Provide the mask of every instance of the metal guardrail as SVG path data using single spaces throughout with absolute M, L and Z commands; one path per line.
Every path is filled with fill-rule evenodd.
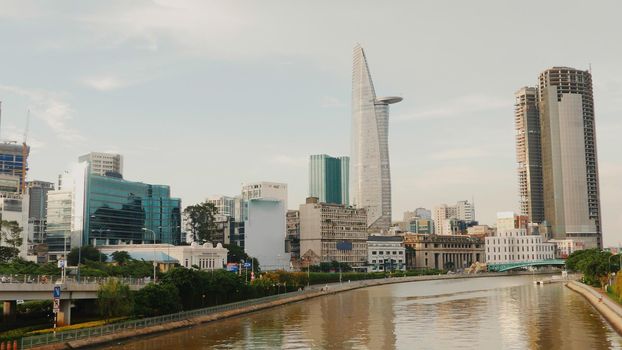
M 151 277 L 142 278 L 130 277 L 92 277 L 84 276 L 80 278 L 80 282 L 78 282 L 75 276 L 68 276 L 63 280 L 60 276 L 50 275 L 32 275 L 10 274 L 0 275 L 0 284 L 60 284 L 64 283 L 79 284 L 102 284 L 106 282 L 110 279 L 116 279 L 125 284 L 132 285 L 144 285 L 151 282 Z
M 508 273 L 486 273 L 482 274 L 464 275 L 459 274 L 449 275 L 428 275 L 395 277 L 332 283 L 321 285 L 313 285 L 302 291 L 297 291 L 237 302 L 165 315 L 122 322 L 106 325 L 81 329 L 23 337 L 20 349 L 30 349 L 34 347 L 50 344 L 84 339 L 106 335 L 128 330 L 133 330 L 173 322 L 186 320 L 194 317 L 232 310 L 287 298 L 299 295 L 316 293 L 321 291 L 331 293 L 356 288 L 381 285 L 386 283 L 405 282 L 424 280 L 457 279 L 464 278 L 474 278 L 490 276 L 508 276 Z
M 93 327 L 46 334 L 23 337 L 21 340 L 21 345 L 20 349 L 30 349 L 34 347 L 55 343 L 71 341 L 106 335 L 128 330 L 133 330 L 172 322 L 183 321 L 194 317 L 207 315 L 215 313 L 237 309 L 244 307 L 256 305 L 263 303 L 287 298 L 305 293 L 301 291 L 297 291 L 259 298 L 188 311 L 184 311 L 177 313 L 110 324 L 97 327 Z

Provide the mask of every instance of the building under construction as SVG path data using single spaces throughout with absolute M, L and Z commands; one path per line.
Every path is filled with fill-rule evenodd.
M 12 176 L 19 180 L 19 193 L 26 193 L 26 177 L 28 169 L 28 165 L 27 161 L 30 149 L 30 147 L 25 144 L 19 144 L 12 142 L 0 142 L 0 174 Z

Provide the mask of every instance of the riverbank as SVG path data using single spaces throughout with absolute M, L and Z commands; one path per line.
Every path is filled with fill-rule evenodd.
M 589 303 L 593 305 L 617 332 L 622 336 L 622 306 L 608 296 L 606 292 L 597 289 L 579 282 L 571 281 L 565 285 L 570 289 L 580 294 L 587 299 Z
M 375 280 L 367 280 L 328 285 L 328 288 L 319 286 L 311 287 L 304 291 L 288 293 L 277 296 L 263 298 L 203 309 L 139 320 L 116 325 L 112 325 L 73 332 L 60 333 L 53 337 L 49 335 L 45 337 L 27 337 L 22 339 L 22 349 L 71 349 L 89 347 L 131 338 L 179 329 L 264 309 L 317 297 L 356 289 L 388 284 L 421 281 L 493 277 L 523 275 L 532 275 L 534 272 L 515 272 L 511 273 L 488 273 L 473 275 L 443 275 L 390 278 Z M 550 270 L 541 274 L 551 274 Z

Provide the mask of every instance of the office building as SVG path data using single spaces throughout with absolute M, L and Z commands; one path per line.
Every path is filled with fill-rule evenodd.
M 571 254 L 576 251 L 585 249 L 584 243 L 580 241 L 575 241 L 570 239 L 560 240 L 555 240 L 553 239 L 546 242 L 549 243 L 555 244 L 556 249 L 555 250 L 555 257 L 561 259 L 566 259 Z M 619 253 L 612 252 L 614 255 Z
M 456 230 L 461 232 L 466 231 L 466 227 L 478 224 L 475 220 L 475 211 L 474 204 L 466 200 L 456 202 L 456 205 L 450 206 L 442 204 L 434 208 L 434 217 L 435 233 L 439 235 L 447 235 L 456 234 Z M 465 226 L 464 230 L 460 229 L 461 226 Z M 453 223 L 452 223 L 451 219 L 455 219 Z M 458 222 L 459 221 L 463 222 L 463 224 Z
M 122 176 L 123 172 L 123 156 L 119 154 L 96 152 L 92 152 L 87 154 L 86 154 L 79 157 L 79 162 L 88 162 L 90 165 L 91 173 L 101 176 Z
M 545 243 L 542 236 L 538 235 L 529 235 L 526 228 L 519 228 L 500 231 L 494 236 L 485 238 L 486 252 L 486 263 L 491 264 L 514 263 L 553 259 L 555 258 L 555 244 L 551 243 Z
M 587 248 L 602 248 L 601 216 L 596 139 L 594 121 L 594 104 L 592 88 L 592 77 L 590 72 L 566 67 L 553 67 L 542 72 L 539 77 L 538 104 L 540 115 L 543 179 L 544 216 L 551 229 L 551 233 L 554 239 L 570 239 L 583 242 Z
M 259 182 L 242 185 L 242 198 L 245 202 L 246 211 L 244 239 L 244 249 L 247 254 L 258 259 L 263 270 L 289 269 L 290 263 L 290 254 L 285 252 L 287 199 L 287 184 L 268 182 Z
M 318 197 L 320 202 L 349 205 L 349 157 L 333 157 L 323 154 L 321 155 L 311 155 L 309 163 L 309 197 Z
M 233 197 L 224 196 L 220 195 L 221 196 L 213 196 L 208 198 L 205 202 L 212 204 L 216 207 L 218 215 L 230 217 L 234 217 L 235 213 L 235 198 Z
M 62 187 L 58 190 L 48 192 L 48 207 L 47 238 L 50 259 L 54 260 L 72 247 L 83 245 L 99 246 L 104 245 L 158 243 L 179 244 L 181 235 L 181 203 L 179 199 L 170 197 L 170 187 L 163 185 L 154 185 L 124 180 L 116 177 L 100 176 L 88 172 L 89 165 L 85 162 L 77 165 L 72 170 L 63 175 Z
M 0 174 L 14 177 L 18 179 L 19 182 L 18 193 L 26 193 L 26 177 L 28 170 L 28 159 L 30 147 L 24 144 L 19 144 L 12 142 L 0 142 Z
M 409 228 L 407 231 L 418 234 L 434 234 L 434 223 L 431 219 L 421 218 L 413 218 L 409 223 Z
M 40 258 L 40 262 L 45 261 L 45 256 L 47 252 L 47 248 L 45 245 L 45 239 L 47 208 L 47 193 L 54 190 L 54 184 L 50 182 L 40 181 L 28 181 L 27 185 L 29 200 L 28 228 L 29 254 L 35 254 Z
M 374 87 L 364 51 L 360 45 L 355 45 L 353 57 L 352 102 L 351 176 L 351 188 L 350 192 L 352 204 L 358 208 L 366 209 L 368 226 L 373 231 L 387 231 L 391 224 L 391 185 L 388 143 L 389 105 L 400 102 L 402 97 L 376 97 Z
M 407 250 L 409 268 L 418 269 L 443 269 L 448 270 L 463 269 L 468 267 L 475 262 L 484 262 L 485 257 L 484 240 L 480 238 L 463 235 L 447 235 L 413 234 L 404 234 L 404 243 Z
M 519 190 L 520 214 L 528 217 L 531 222 L 540 223 L 544 222 L 544 211 L 541 144 L 541 136 L 540 117 L 538 109 L 537 94 L 537 89 L 533 87 L 524 87 L 515 93 L 515 125 L 516 151 L 518 168 Z
M 356 269 L 364 270 L 367 259 L 367 223 L 366 210 L 337 204 L 320 203 L 316 197 L 308 197 L 305 204 L 300 205 L 299 213 L 300 217 L 300 249 L 301 259 L 312 259 L 316 256 L 320 258 L 318 262 L 329 262 L 336 261 L 342 263 L 346 263 Z
M 368 255 L 367 258 L 368 264 L 367 271 L 369 272 L 396 271 L 406 271 L 406 258 L 405 249 L 402 236 L 378 236 L 376 235 L 368 237 L 367 242 Z

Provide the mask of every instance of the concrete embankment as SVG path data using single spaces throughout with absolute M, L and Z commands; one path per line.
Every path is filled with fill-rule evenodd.
M 586 298 L 603 316 L 618 333 L 622 336 L 622 306 L 618 303 L 610 298 L 605 292 L 579 282 L 571 281 L 565 285 L 570 289 L 580 294 Z
M 324 295 L 331 294 L 362 288 L 388 284 L 435 280 L 495 277 L 521 275 L 531 275 L 533 272 L 516 273 L 488 273 L 473 275 L 442 275 L 399 277 L 371 280 L 356 281 L 331 284 L 322 286 L 318 285 L 312 286 L 305 291 L 288 293 L 292 296 L 226 311 L 211 313 L 206 315 L 193 317 L 189 319 L 146 327 L 120 331 L 116 333 L 57 343 L 34 347 L 31 349 L 49 350 L 72 349 L 96 346 L 121 340 L 174 330 L 186 327 L 190 327 L 204 323 L 252 312 L 277 306 L 300 301 Z

